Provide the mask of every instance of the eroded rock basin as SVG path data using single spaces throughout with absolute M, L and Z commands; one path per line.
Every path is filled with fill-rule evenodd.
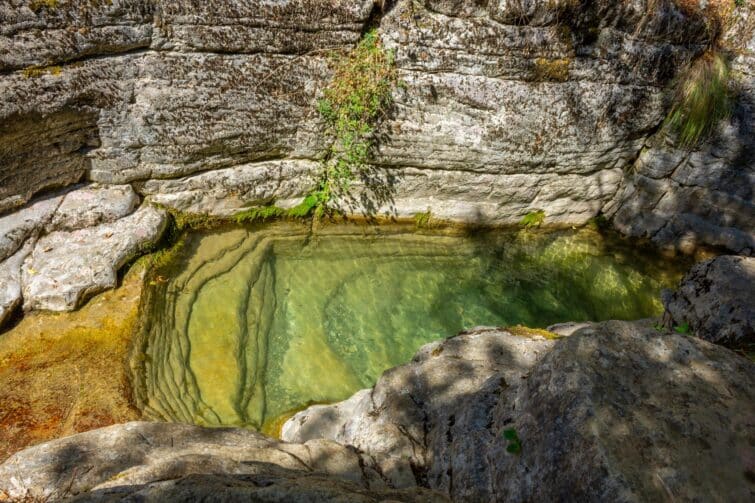
M 274 434 L 282 419 L 312 403 L 339 401 L 374 383 L 383 371 L 408 361 L 421 345 L 478 325 L 543 327 L 563 321 L 635 319 L 659 315 L 662 309 L 659 298 L 660 288 L 674 285 L 687 265 L 666 260 L 590 230 L 549 232 L 466 231 L 458 229 L 417 229 L 413 226 L 328 225 L 313 231 L 303 224 L 279 223 L 192 234 L 173 263 L 159 273 L 151 288 L 144 332 L 133 354 L 137 402 L 146 418 L 209 425 L 232 425 L 250 427 Z

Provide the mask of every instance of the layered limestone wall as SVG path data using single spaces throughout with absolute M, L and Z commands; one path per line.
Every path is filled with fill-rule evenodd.
M 688 251 L 701 244 L 719 245 L 740 253 L 751 253 L 753 240 L 752 159 L 751 123 L 752 31 L 751 7 L 737 7 L 731 39 L 750 41 L 732 48 L 744 92 L 738 114 L 724 130 L 736 132 L 723 153 L 711 147 L 701 153 L 666 153 L 657 133 L 667 110 L 666 92 L 678 70 L 704 52 L 711 39 L 711 18 L 685 1 L 682 9 L 673 0 L 470 2 L 439 0 L 380 2 L 373 1 L 99 0 L 11 0 L 0 7 L 0 212 L 28 211 L 40 198 L 77 182 L 132 186 L 141 200 L 192 212 L 229 215 L 247 206 L 270 204 L 294 206 L 311 187 L 326 140 L 314 104 L 330 77 L 329 52 L 352 48 L 367 28 L 377 24 L 386 47 L 394 50 L 401 84 L 394 94 L 394 105 L 378 129 L 379 144 L 367 177 L 379 190 L 360 189 L 350 211 L 409 216 L 429 210 L 437 217 L 484 224 L 514 224 L 530 211 L 543 210 L 550 225 L 580 225 L 604 211 L 622 232 Z

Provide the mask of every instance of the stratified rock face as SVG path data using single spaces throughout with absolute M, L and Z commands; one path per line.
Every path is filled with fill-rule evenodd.
M 12 498 L 35 497 L 58 501 L 121 501 L 125 500 L 172 501 L 310 501 L 315 502 L 338 501 L 371 502 L 383 501 L 422 502 L 446 501 L 443 495 L 424 489 L 394 490 L 387 485 L 369 457 L 358 453 L 352 448 L 321 440 L 298 444 L 282 443 L 244 429 L 212 429 L 176 424 L 135 422 L 100 429 L 39 445 L 16 454 L 0 466 L 0 494 Z
M 376 11 L 374 0 L 349 1 L 297 0 L 282 2 L 251 1 L 119 0 L 112 2 L 82 0 L 51 5 L 23 0 L 0 9 L 4 38 L 0 42 L 0 90 L 6 99 L 0 106 L 0 148 L 9 174 L 0 194 L 0 211 L 24 203 L 34 192 L 80 179 L 111 183 L 185 177 L 201 171 L 236 169 L 236 173 L 204 174 L 209 183 L 237 195 L 229 202 L 194 190 L 192 206 L 220 215 L 269 197 L 289 201 L 307 192 L 324 140 L 313 102 L 329 78 L 327 51 L 352 48 Z M 553 224 L 579 224 L 594 216 L 618 191 L 625 170 L 663 117 L 662 90 L 677 68 L 699 53 L 706 38 L 703 17 L 666 3 L 598 1 L 586 6 L 573 2 L 499 2 L 486 6 L 479 3 L 400 0 L 380 3 L 387 10 L 379 25 L 386 46 L 395 51 L 402 87 L 395 94 L 395 106 L 378 131 L 382 144 L 375 156 L 377 176 L 390 193 L 369 201 L 369 195 L 348 209 L 409 215 L 431 209 L 437 216 L 473 222 L 514 223 L 532 209 L 543 209 Z M 249 191 L 250 175 L 271 169 L 267 161 L 285 157 L 304 161 L 280 173 L 281 190 Z M 163 188 L 173 195 L 177 186 L 147 184 L 146 194 L 161 200 Z M 36 135 L 23 136 L 42 113 L 47 121 Z
M 683 279 L 677 291 L 673 292 L 664 292 L 663 301 L 671 323 L 678 326 L 686 324 L 691 334 L 712 342 L 732 347 L 755 346 L 755 291 L 752 286 L 755 282 L 755 258 L 736 256 L 722 256 L 695 265 Z
M 711 245 L 749 256 L 755 251 L 755 144 L 755 12 L 752 3 L 744 2 L 737 10 L 722 38 L 722 43 L 734 56 L 731 63 L 732 81 L 736 97 L 732 117 L 720 123 L 711 138 L 692 149 L 679 148 L 664 130 L 648 140 L 614 200 L 604 208 L 618 230 L 626 235 L 651 239 L 657 245 L 690 254 L 700 245 Z
M 563 499 L 585 501 L 649 501 L 670 497 L 681 500 L 698 498 L 745 502 L 750 498 L 753 469 L 751 440 L 755 431 L 755 369 L 752 362 L 717 345 L 677 334 L 661 335 L 645 323 L 608 322 L 585 327 L 570 337 L 555 341 L 521 339 L 496 329 L 478 330 L 423 347 L 411 363 L 385 373 L 372 390 L 363 390 L 339 405 L 310 407 L 284 424 L 283 439 L 300 441 L 323 437 L 354 446 L 374 457 L 385 475 L 398 485 L 422 485 L 443 491 L 456 501 L 555 501 Z M 503 434 L 512 429 L 522 445 L 519 454 L 506 451 L 512 444 Z
M 678 169 L 679 155 L 647 140 L 657 132 L 666 112 L 664 93 L 677 71 L 704 51 L 710 34 L 705 15 L 676 1 L 624 0 L 517 2 L 290 0 L 275 2 L 260 0 L 69 0 L 53 2 L 14 0 L 0 6 L 0 213 L 18 210 L 25 214 L 34 195 L 83 181 L 104 184 L 131 184 L 144 199 L 178 209 L 227 216 L 247 207 L 271 204 L 290 208 L 312 189 L 328 140 L 315 105 L 332 75 L 330 52 L 349 51 L 371 25 L 377 25 L 386 48 L 394 52 L 400 83 L 393 93 L 393 107 L 378 123 L 374 162 L 354 185 L 353 197 L 340 203 L 345 212 L 409 217 L 429 211 L 437 218 L 484 224 L 515 224 L 528 212 L 544 210 L 547 225 L 579 225 L 604 211 L 622 232 L 688 251 L 700 244 L 716 244 L 747 255 L 753 249 L 752 158 L 752 8 L 737 7 L 739 17 L 723 38 L 736 55 L 734 66 L 743 86 L 738 111 L 720 147 L 690 156 Z M 109 221 L 95 203 L 78 202 L 80 221 L 55 221 L 53 228 L 71 230 Z M 10 235 L 0 234 L 0 261 L 10 256 L 33 234 L 28 227 L 14 226 Z M 137 196 L 117 190 L 102 197 L 117 199 L 118 214 L 133 211 Z

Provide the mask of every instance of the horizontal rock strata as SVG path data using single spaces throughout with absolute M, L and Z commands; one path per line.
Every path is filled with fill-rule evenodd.
M 735 116 L 720 125 L 717 139 L 688 154 L 666 143 L 666 131 L 658 131 L 668 110 L 667 91 L 677 73 L 706 51 L 716 30 L 716 16 L 676 1 L 513 2 L 471 3 L 432 0 L 395 2 L 298 0 L 287 1 L 89 0 L 50 2 L 20 0 L 0 6 L 0 212 L 18 220 L 58 205 L 59 190 L 83 181 L 116 186 L 131 184 L 140 197 L 171 208 L 226 217 L 251 206 L 295 206 L 315 185 L 321 158 L 330 141 L 315 106 L 332 75 L 332 55 L 351 50 L 368 27 L 377 26 L 386 49 L 393 52 L 400 84 L 393 92 L 392 106 L 378 123 L 373 160 L 353 186 L 353 194 L 337 203 L 347 213 L 408 217 L 430 211 L 434 217 L 477 224 L 513 225 L 534 210 L 544 210 L 546 225 L 581 225 L 602 212 L 612 218 L 619 231 L 688 253 L 703 245 L 715 245 L 743 255 L 753 251 L 752 134 L 752 8 L 739 5 L 720 42 L 731 54 L 739 91 Z M 128 213 L 137 196 L 117 192 L 103 193 L 99 202 L 78 202 L 84 221 L 52 224 L 59 231 L 106 223 L 96 208 L 110 197 Z M 0 236 L 0 261 L 12 255 L 35 232 L 16 224 Z

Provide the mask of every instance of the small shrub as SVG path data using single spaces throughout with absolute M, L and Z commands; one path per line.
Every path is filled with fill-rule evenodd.
M 315 188 L 294 211 L 299 217 L 314 213 L 316 217 L 332 209 L 328 206 L 334 195 L 346 193 L 356 174 L 365 168 L 375 141 L 374 131 L 376 124 L 391 102 L 391 93 L 397 81 L 393 54 L 382 47 L 377 31 L 373 30 L 366 33 L 355 49 L 346 55 L 334 58 L 334 74 L 332 80 L 323 93 L 323 98 L 318 101 L 317 109 L 327 125 L 328 133 L 334 141 L 325 154 L 321 173 Z
M 526 214 L 519 223 L 520 226 L 526 229 L 528 229 L 541 226 L 545 219 L 545 212 L 542 210 L 537 210 Z
M 680 334 L 681 334 L 685 335 L 690 333 L 690 325 L 686 322 L 679 325 L 674 326 L 674 331 Z
M 732 104 L 729 85 L 730 75 L 729 63 L 723 55 L 711 51 L 693 63 L 687 71 L 682 74 L 677 83 L 672 107 L 664 125 L 677 133 L 680 146 L 693 147 L 712 132 L 718 122 L 726 118 L 731 114 Z

